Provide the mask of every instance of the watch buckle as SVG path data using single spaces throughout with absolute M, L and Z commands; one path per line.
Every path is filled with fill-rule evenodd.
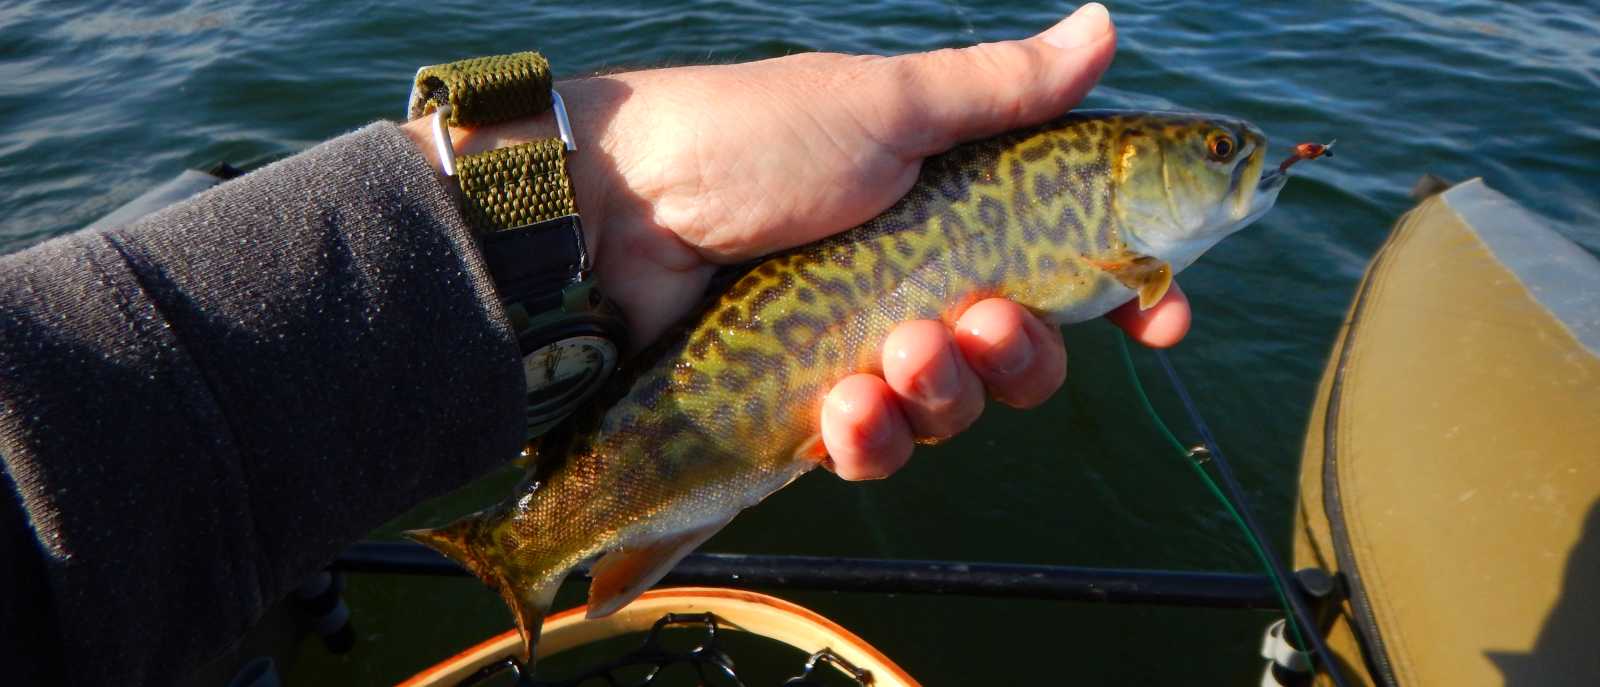
M 447 103 L 439 103 L 433 112 L 432 127 L 436 149 L 445 175 L 453 177 L 456 173 L 455 166 L 456 153 L 444 119 L 451 113 L 451 106 Z M 567 153 L 575 153 L 577 149 L 568 114 L 562 97 L 552 86 L 551 91 L 551 108 L 555 117 L 559 135 Z M 431 93 L 424 93 L 421 89 L 420 79 L 414 77 L 408 101 L 407 120 L 413 120 L 423 115 Z M 430 67 L 420 67 L 416 76 L 420 77 L 422 71 Z

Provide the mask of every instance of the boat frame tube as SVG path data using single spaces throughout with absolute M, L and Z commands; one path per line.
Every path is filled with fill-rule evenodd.
M 686 556 L 661 583 L 672 585 L 709 585 L 742 588 L 783 589 L 873 593 L 921 594 L 1234 609 L 1281 610 L 1270 581 L 1265 575 L 1195 571 L 1143 570 L 997 563 L 700 553 Z M 365 541 L 348 548 L 331 566 L 336 570 L 353 573 L 465 576 L 469 573 L 431 550 L 411 542 Z

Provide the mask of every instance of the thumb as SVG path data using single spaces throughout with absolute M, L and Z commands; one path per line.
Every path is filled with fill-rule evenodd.
M 981 44 L 966 48 L 909 55 L 898 58 L 890 76 L 907 99 L 901 110 L 911 121 L 897 122 L 904 130 L 925 132 L 904 154 L 921 157 L 942 151 L 958 143 L 1040 123 L 1062 114 L 1079 103 L 1110 64 L 1115 48 L 1115 32 L 1108 11 L 1098 3 L 1088 3 L 1046 31 L 1027 39 Z

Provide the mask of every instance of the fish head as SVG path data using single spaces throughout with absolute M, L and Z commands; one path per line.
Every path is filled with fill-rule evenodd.
M 1130 116 L 1117 129 L 1113 160 L 1113 208 L 1122 235 L 1131 251 L 1165 260 L 1176 269 L 1182 269 L 1223 238 L 1255 221 L 1272 207 L 1287 176 L 1276 171 L 1264 174 L 1268 138 L 1252 124 L 1235 118 L 1200 114 L 1161 113 Z

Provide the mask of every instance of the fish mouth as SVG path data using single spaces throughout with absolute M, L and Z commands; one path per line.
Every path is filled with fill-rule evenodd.
M 1272 208 L 1280 191 L 1287 182 L 1287 174 L 1277 169 L 1265 170 L 1268 148 L 1265 136 L 1257 135 L 1251 137 L 1252 149 L 1247 160 L 1235 167 L 1234 191 L 1231 212 L 1235 229 L 1250 225 Z
M 1252 131 L 1248 138 L 1251 148 L 1247 159 L 1234 168 L 1232 186 L 1234 190 L 1232 216 L 1237 220 L 1256 217 L 1270 208 L 1276 197 L 1276 191 L 1282 187 L 1284 181 L 1273 178 L 1277 170 L 1263 174 L 1267 149 L 1266 138 Z
M 1287 172 L 1274 169 L 1261 176 L 1260 181 L 1256 188 L 1258 194 L 1263 193 L 1272 193 L 1282 189 L 1286 183 L 1289 176 Z

